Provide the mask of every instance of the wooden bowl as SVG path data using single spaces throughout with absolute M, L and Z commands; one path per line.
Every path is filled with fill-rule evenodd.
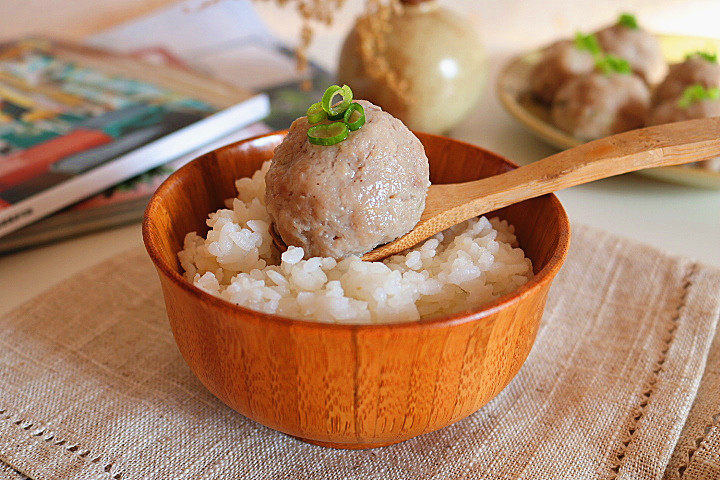
M 151 198 L 142 228 L 145 245 L 158 271 L 172 330 L 182 356 L 207 389 L 236 411 L 264 425 L 312 443 L 339 448 L 367 448 L 392 444 L 447 426 L 471 414 L 497 395 L 517 373 L 533 345 L 551 282 L 564 261 L 569 241 L 569 223 L 564 209 L 553 194 L 519 203 L 493 213 L 514 225 L 520 244 L 533 263 L 535 274 L 526 285 L 480 309 L 425 321 L 375 325 L 349 325 L 309 322 L 256 312 L 230 303 L 201 291 L 183 278 L 177 256 L 187 232 L 206 233 L 206 215 L 222 207 L 224 199 L 236 196 L 234 179 L 252 175 L 271 155 L 286 133 L 281 132 L 248 139 L 205 154 L 172 174 Z M 431 181 L 435 183 L 469 181 L 505 172 L 516 166 L 497 155 L 469 144 L 430 134 L 418 134 L 430 160 Z

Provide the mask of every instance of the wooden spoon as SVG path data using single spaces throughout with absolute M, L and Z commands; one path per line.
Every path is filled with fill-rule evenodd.
M 464 183 L 431 185 L 427 194 L 425 210 L 416 226 L 408 233 L 363 255 L 362 259 L 368 261 L 378 261 L 407 249 L 443 230 L 469 219 L 522 201 L 569 187 L 641 169 L 677 165 L 706 160 L 720 156 L 720 117 L 692 120 L 644 128 L 602 138 L 561 152 L 541 160 L 495 176 Z M 270 232 L 276 245 L 283 251 L 287 248 L 272 225 Z

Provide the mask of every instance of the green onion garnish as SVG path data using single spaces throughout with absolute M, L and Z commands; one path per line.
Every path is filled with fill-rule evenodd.
M 336 121 L 337 120 L 342 120 L 344 117 L 344 111 L 334 115 L 329 115 L 326 117 L 330 120 Z
M 312 126 L 308 131 L 307 134 L 310 143 L 317 145 L 329 146 L 334 145 L 344 140 L 348 137 L 349 130 L 347 125 L 342 122 L 335 122 L 328 124 L 324 124 Z
M 606 74 L 617 73 L 623 73 L 621 74 L 631 73 L 631 69 L 629 63 L 625 60 L 614 55 L 604 53 L 595 35 L 593 34 L 584 34 L 577 31 L 574 42 L 577 49 L 587 51 L 593 55 L 595 59 L 595 65 L 597 69 Z
M 602 50 L 596 36 L 593 34 L 588 34 L 586 35 L 580 32 L 576 32 L 574 43 L 576 47 L 580 50 L 585 50 L 596 56 L 602 55 Z
M 716 87 L 710 88 L 706 88 L 701 84 L 696 84 L 686 88 L 678 101 L 678 105 L 683 108 L 687 108 L 691 105 L 698 102 L 706 100 L 720 100 L 720 88 Z
M 307 110 L 307 119 L 310 124 L 314 124 L 324 120 L 327 118 L 327 113 L 323 110 L 321 102 L 318 102 L 311 105 Z
M 365 117 L 364 108 L 359 103 L 353 102 L 346 110 L 344 114 L 343 120 L 347 125 L 350 131 L 354 131 L 360 129 L 364 124 L 366 119 Z
M 325 91 L 321 101 L 310 106 L 307 111 L 308 122 L 314 125 L 308 129 L 307 134 L 310 143 L 327 146 L 334 145 L 346 139 L 351 131 L 361 128 L 365 122 L 365 115 L 363 107 L 359 104 L 352 102 L 353 96 L 352 90 L 346 85 L 341 86 L 332 85 Z M 333 105 L 333 100 L 337 95 L 341 95 L 341 100 Z M 326 120 L 330 120 L 335 122 L 317 124 Z
M 632 70 L 628 61 L 614 55 L 609 54 L 596 61 L 596 67 L 603 73 L 607 75 L 614 73 L 623 74 L 629 74 Z
M 353 95 L 349 86 L 345 85 L 342 88 L 336 85 L 332 85 L 325 91 L 321 102 L 323 110 L 330 116 L 336 116 L 343 113 L 351 103 L 353 99 Z M 341 95 L 342 101 L 336 104 L 331 103 L 336 95 Z
M 630 29 L 637 29 L 639 28 L 637 20 L 635 16 L 631 14 L 627 13 L 622 13 L 619 17 L 617 23 L 618 24 Z
M 701 51 L 697 51 L 686 55 L 686 60 L 693 57 L 698 57 L 712 63 L 716 63 L 718 62 L 718 58 L 717 53 L 710 53 Z

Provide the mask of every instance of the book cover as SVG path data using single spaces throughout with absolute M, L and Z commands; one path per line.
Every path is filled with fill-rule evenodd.
M 38 40 L 26 40 L 0 46 L 0 236 L 48 214 L 197 149 L 203 145 L 264 117 L 268 112 L 269 103 L 264 95 L 256 95 L 178 68 L 142 63 L 131 57 L 111 54 L 104 51 Z
M 269 132 L 269 128 L 262 123 L 255 123 L 249 126 L 208 144 L 201 148 L 120 183 L 60 211 L 21 228 L 0 238 L 0 254 L 38 246 L 102 230 L 127 224 L 141 220 L 147 203 L 157 187 L 172 173 L 193 159 L 209 151 L 239 140 Z
M 181 2 L 118 26 L 88 39 L 90 44 L 103 49 L 111 48 L 149 64 L 197 72 L 239 87 L 266 94 L 270 102 L 270 112 L 261 123 L 255 123 L 152 170 L 141 174 L 0 238 L 0 253 L 36 246 L 140 220 L 149 197 L 155 189 L 168 175 L 188 161 L 211 149 L 245 138 L 274 130 L 287 128 L 293 120 L 305 114 L 307 106 L 321 96 L 325 87 L 333 81 L 332 75 L 313 62 L 303 75 L 296 70 L 294 50 L 276 39 L 257 16 L 250 2 L 238 0 L 231 3 L 211 5 L 201 9 L 193 7 L 193 2 Z M 222 32 L 212 36 L 201 35 L 202 31 L 215 30 L 222 24 Z M 306 91 L 302 87 L 305 80 L 311 80 L 312 90 Z M 145 35 L 152 30 L 153 36 Z

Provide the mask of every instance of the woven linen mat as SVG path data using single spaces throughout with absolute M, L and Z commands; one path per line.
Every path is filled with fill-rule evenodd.
M 13 468 L 6 464 L 0 462 L 0 480 L 26 480 L 27 477 L 21 474 Z
M 720 325 L 713 341 L 702 381 L 680 440 L 672 457 L 671 462 L 666 474 L 668 480 L 720 479 Z
M 165 314 L 157 277 L 143 250 L 132 250 L 73 277 L 0 319 L 0 478 L 16 480 L 23 474 L 34 480 L 57 479 L 131 480 L 150 479 L 384 479 L 717 479 L 720 466 L 720 397 L 720 341 L 710 351 L 720 311 L 720 271 L 663 255 L 649 247 L 576 225 L 569 256 L 552 289 L 537 341 L 524 367 L 504 391 L 481 410 L 450 427 L 393 446 L 365 451 L 340 451 L 309 445 L 261 426 L 227 408 L 202 387 L 184 363 L 175 346 Z

